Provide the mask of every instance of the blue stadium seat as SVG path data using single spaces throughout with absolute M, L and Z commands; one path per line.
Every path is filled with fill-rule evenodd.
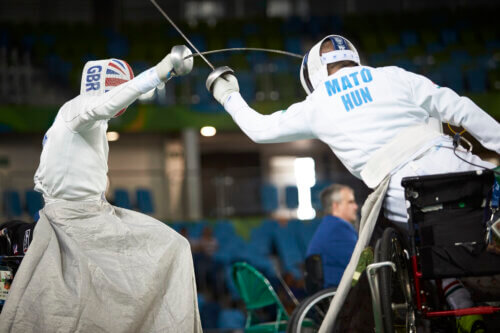
M 297 186 L 286 186 L 285 191 L 285 197 L 286 207 L 291 209 L 295 209 L 298 208 L 299 204 L 298 194 L 298 190 Z
M 261 186 L 261 203 L 262 209 L 266 212 L 271 212 L 277 209 L 278 207 L 278 192 L 277 187 L 271 184 L 265 184 Z
M 197 293 L 198 308 L 200 309 L 204 304 L 205 304 L 206 300 L 205 296 L 203 294 Z
M 118 207 L 129 209 L 133 208 L 132 207 L 130 202 L 129 193 L 126 189 L 122 189 L 118 188 L 114 190 L 114 205 Z
M 314 40 L 318 39 L 316 37 L 321 35 L 322 37 L 324 34 L 323 30 L 324 31 L 321 26 L 321 17 L 317 16 L 313 16 L 308 20 L 308 24 L 305 26 L 307 33 L 307 35 L 309 35 L 314 38 Z
M 370 65 L 375 66 L 380 66 L 387 65 L 387 63 L 388 55 L 384 52 L 375 52 L 368 55 Z
M 274 240 L 274 236 L 279 227 L 277 222 L 272 220 L 265 220 L 262 224 L 255 228 L 251 230 L 248 246 L 252 248 L 253 251 L 262 255 L 270 255 L 272 250 Z
M 302 254 L 300 250 L 293 234 L 290 229 L 284 228 L 280 228 L 278 232 L 275 235 L 276 246 L 279 257 L 283 264 L 285 271 L 293 274 L 295 278 L 300 279 L 303 277 L 299 269 L 304 260 L 304 256 Z
M 232 262 L 243 259 L 244 257 L 247 245 L 243 239 L 239 235 L 235 235 L 232 237 L 227 239 L 227 241 L 223 243 L 220 243 L 218 248 L 214 256 L 215 262 L 225 267 L 231 264 Z
M 200 308 L 200 316 L 202 327 L 205 330 L 212 329 L 216 329 L 218 324 L 218 320 L 220 309 L 220 305 L 214 301 L 210 301 L 206 300 Z
M 217 328 L 222 329 L 243 329 L 245 326 L 245 314 L 241 310 L 235 309 L 222 309 L 219 313 Z
M 442 42 L 446 45 L 453 44 L 457 43 L 458 39 L 458 35 L 456 29 L 446 28 L 442 30 L 441 31 L 441 36 Z
M 223 107 L 218 104 L 213 97 L 206 88 L 205 81 L 210 72 L 210 70 L 206 68 L 196 68 L 195 66 L 191 75 L 182 77 L 175 79 L 179 79 L 184 83 L 178 82 L 178 86 L 186 85 L 189 82 L 190 85 L 194 87 L 194 94 L 198 97 L 198 101 L 193 101 L 193 105 L 190 107 L 195 111 L 199 112 L 216 113 L 223 113 L 224 111 Z
M 494 39 L 496 40 L 488 40 L 486 43 L 486 49 L 488 53 L 493 53 L 499 50 L 500 50 L 500 40 L 498 39 Z
M 231 265 L 228 265 L 223 268 L 225 285 L 231 296 L 231 299 L 237 301 L 237 300 L 241 300 L 241 296 L 239 292 L 234 283 L 232 276 L 232 269 Z
M 416 31 L 412 31 L 414 30 L 410 31 L 403 31 L 401 34 L 401 41 L 404 47 L 410 47 L 418 44 L 418 39 Z
M 330 182 L 326 181 L 317 181 L 315 185 L 311 187 L 311 202 L 314 209 L 318 211 L 323 209 L 320 196 L 321 192 L 322 191 L 331 184 Z
M 190 37 L 191 42 L 195 45 L 198 50 L 202 51 L 206 50 L 206 41 L 205 36 L 204 36 L 200 34 L 192 34 Z
M 204 229 L 207 225 L 206 221 L 199 220 L 201 221 L 196 221 L 184 224 L 187 228 L 189 238 L 198 239 L 200 238 Z
M 429 42 L 426 46 L 427 53 L 432 54 L 443 52 L 445 48 L 440 42 Z
M 223 220 L 221 220 L 216 222 L 214 229 L 214 237 L 218 240 L 219 244 L 225 242 L 230 238 L 234 237 L 236 233 L 233 224 L 229 221 Z
M 471 63 L 472 62 L 472 58 L 468 52 L 464 50 L 456 50 L 451 52 L 450 57 L 451 62 L 455 65 L 459 66 L 463 66 Z
M 393 55 L 404 54 L 405 50 L 400 44 L 393 44 L 387 46 L 386 53 L 389 55 Z
M 304 253 L 304 257 L 310 242 L 317 228 L 321 221 L 321 219 L 313 219 L 313 220 L 305 222 L 304 227 L 301 234 L 299 236 L 299 242 L 301 249 L 305 249 Z
M 394 60 L 393 64 L 404 69 L 412 72 L 416 72 L 417 71 L 417 67 L 411 60 L 402 58 L 403 59 L 398 59 Z
M 116 58 L 123 59 L 127 57 L 129 53 L 129 44 L 127 39 L 121 36 L 113 36 L 108 40 L 107 49 L 108 53 L 110 57 Z
M 466 79 L 468 87 L 468 91 L 474 93 L 482 93 L 487 91 L 487 74 L 484 68 L 477 67 L 472 69 L 471 69 L 466 72 Z
M 283 34 L 291 34 L 295 35 L 297 34 L 301 34 L 303 28 L 303 24 L 302 19 L 298 16 L 293 15 L 295 16 L 290 16 L 282 23 L 280 31 Z M 290 51 L 293 52 L 295 51 Z
M 174 222 L 170 224 L 170 227 L 175 230 L 175 231 L 180 232 L 182 228 L 186 228 L 187 230 L 186 224 L 185 222 L 179 221 L 174 221 Z
M 135 62 L 131 62 L 130 64 L 135 74 L 136 73 L 141 73 L 151 67 L 151 64 L 145 61 L 133 61 Z
M 14 190 L 5 190 L 3 194 L 3 203 L 5 211 L 7 218 L 9 218 L 18 217 L 22 215 L 22 211 L 21 200 L 18 192 Z
M 460 95 L 464 90 L 464 81 L 461 70 L 455 66 L 447 64 L 443 66 L 442 65 L 441 69 L 444 80 L 444 85 L 452 89 Z
M 299 37 L 287 37 L 285 40 L 285 50 L 289 52 L 300 54 L 303 54 L 302 45 L 301 41 Z
M 253 244 L 248 244 L 245 248 L 241 253 L 239 260 L 245 261 L 249 263 L 258 269 L 264 275 L 269 278 L 276 277 L 276 273 L 272 262 L 269 256 L 261 254 L 257 249 L 253 248 Z
M 63 80 L 63 82 L 69 82 L 72 69 L 73 65 L 71 62 L 67 61 L 59 56 L 60 55 L 52 54 L 47 57 L 47 65 L 51 74 L 52 72 L 56 79 Z
M 295 239 L 295 241 L 300 251 L 302 256 L 305 258 L 308 242 L 303 236 L 307 232 L 307 228 L 305 222 L 302 221 L 297 219 L 291 219 L 287 224 L 287 228 L 293 235 Z
M 150 190 L 148 189 L 138 189 L 136 190 L 137 202 L 137 207 L 140 212 L 147 214 L 153 214 L 154 212 L 154 207 L 153 203 L 152 194 Z
M 246 101 L 250 103 L 254 101 L 255 100 L 256 92 L 256 86 L 255 81 L 254 74 L 247 71 L 241 71 L 237 73 L 238 82 L 240 87 L 240 89 L 242 96 Z
M 245 47 L 245 44 L 243 40 L 239 38 L 232 38 L 227 41 L 227 48 L 241 48 Z
M 36 191 L 32 190 L 27 190 L 25 193 L 25 199 L 27 210 L 30 216 L 33 217 L 38 213 L 38 211 L 42 209 L 44 205 L 42 194 Z

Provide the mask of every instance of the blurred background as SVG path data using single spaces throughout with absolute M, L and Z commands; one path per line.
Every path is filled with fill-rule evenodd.
M 190 239 L 195 257 L 202 320 L 205 330 L 213 331 L 240 328 L 245 317 L 240 299 L 229 276 L 230 263 L 239 260 L 249 261 L 269 278 L 290 312 L 294 305 L 278 281 L 282 276 L 300 299 L 303 295 L 303 261 L 308 242 L 321 218 L 318 193 L 331 183 L 342 183 L 353 187 L 359 206 L 370 192 L 360 181 L 351 176 L 323 142 L 311 140 L 282 144 L 257 145 L 250 141 L 206 90 L 205 81 L 211 69 L 197 56 L 192 74 L 168 82 L 164 87 L 144 95 L 120 117 L 110 121 L 109 187 L 108 200 L 118 206 L 137 210 L 162 220 Z M 328 1 L 314 0 L 158 0 L 160 5 L 200 51 L 239 47 L 265 47 L 302 54 L 327 34 L 342 34 L 356 45 L 363 63 L 370 66 L 396 65 L 427 76 L 436 83 L 469 97 L 496 119 L 500 119 L 500 34 L 497 19 L 500 8 L 498 1 L 478 0 L 399 0 L 383 1 L 355 0 Z M 0 222 L 14 218 L 30 221 L 43 204 L 42 198 L 33 190 L 33 176 L 39 162 L 43 137 L 61 105 L 79 93 L 81 71 L 86 61 L 114 57 L 128 61 L 136 75 L 160 61 L 174 45 L 186 43 L 149 1 L 127 0 L 88 1 L 36 0 L 0 0 Z M 299 80 L 300 59 L 259 52 L 233 52 L 206 56 L 215 66 L 228 65 L 235 70 L 243 97 L 259 112 L 268 113 L 284 109 L 306 97 Z M 473 140 L 475 153 L 493 161 L 497 156 Z

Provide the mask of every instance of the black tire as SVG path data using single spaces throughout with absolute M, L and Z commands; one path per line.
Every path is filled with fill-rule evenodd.
M 378 283 L 380 295 L 382 322 L 385 332 L 416 332 L 415 315 L 412 290 L 411 278 L 409 261 L 404 251 L 403 244 L 400 234 L 394 228 L 386 228 L 380 241 L 380 246 L 377 257 L 379 262 L 390 261 L 396 265 L 396 271 L 394 272 L 391 267 L 384 267 L 380 269 L 378 276 Z
M 380 251 L 380 243 L 381 239 L 378 239 L 375 244 L 374 253 L 374 262 L 376 263 L 380 261 L 379 259 Z
M 320 291 L 306 298 L 296 307 L 291 316 L 288 323 L 286 333 L 302 333 L 317 332 L 319 329 L 324 318 L 325 317 L 331 302 L 336 292 L 336 287 L 332 287 Z

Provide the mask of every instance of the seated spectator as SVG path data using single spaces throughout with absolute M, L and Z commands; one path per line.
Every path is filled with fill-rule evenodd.
M 195 269 L 195 273 L 199 289 L 203 291 L 210 285 L 214 285 L 216 282 L 216 266 L 213 257 L 219 246 L 217 239 L 213 235 L 213 231 L 211 227 L 207 226 L 203 229 L 200 239 L 190 239 Z
M 353 190 L 347 186 L 338 184 L 334 184 L 322 191 L 320 196 L 323 209 L 324 209 L 324 216 L 309 244 L 306 257 L 313 255 L 320 255 L 322 264 L 324 283 L 323 287 L 325 288 L 338 286 L 342 277 L 344 271 L 349 262 L 358 238 L 357 232 L 354 226 L 357 216 L 358 205 L 356 204 Z

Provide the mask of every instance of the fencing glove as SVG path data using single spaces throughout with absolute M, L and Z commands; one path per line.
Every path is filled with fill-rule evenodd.
M 225 74 L 216 79 L 213 85 L 212 93 L 214 97 L 220 104 L 224 106 L 224 104 L 229 95 L 234 92 L 239 92 L 239 87 L 238 82 L 235 76 L 231 74 Z
M 170 53 L 159 63 L 154 67 L 161 81 L 166 81 L 173 76 L 178 75 L 183 75 L 187 74 L 192 70 L 193 66 L 193 57 L 185 58 L 193 53 L 184 45 L 177 45 L 172 48 Z

